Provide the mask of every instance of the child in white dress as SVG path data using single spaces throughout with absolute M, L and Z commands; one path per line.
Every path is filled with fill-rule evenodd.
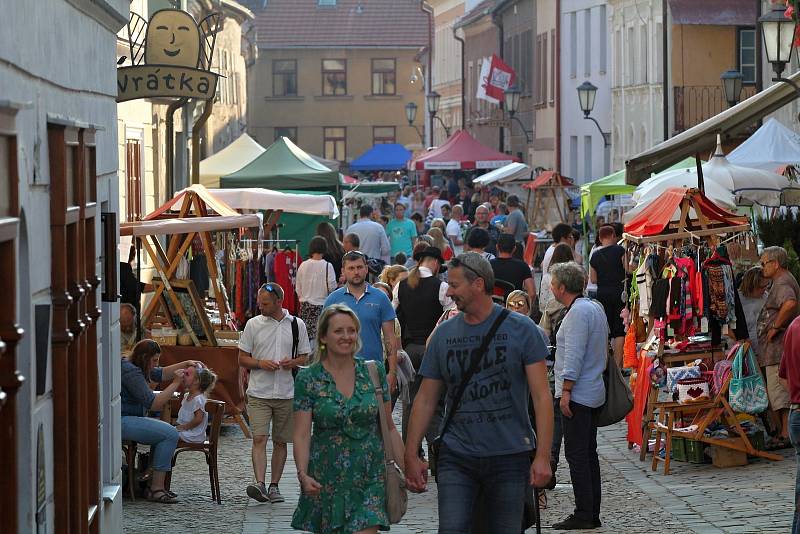
M 190 443 L 203 443 L 206 439 L 206 430 L 208 423 L 208 414 L 205 410 L 205 404 L 208 395 L 216 383 L 217 377 L 210 369 L 201 367 L 188 367 L 185 378 L 188 390 L 183 399 L 178 414 L 176 427 L 179 433 L 180 440 Z

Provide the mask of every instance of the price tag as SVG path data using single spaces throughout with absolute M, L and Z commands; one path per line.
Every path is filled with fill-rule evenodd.
M 706 333 L 709 331 L 709 322 L 707 317 L 702 317 L 700 325 L 700 328 L 701 332 Z

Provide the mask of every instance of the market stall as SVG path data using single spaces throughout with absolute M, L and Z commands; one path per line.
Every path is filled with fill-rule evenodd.
M 549 230 L 559 222 L 565 222 L 570 209 L 570 197 L 566 190 L 575 187 L 572 180 L 554 171 L 543 171 L 532 180 L 522 186 L 527 192 L 526 210 L 529 227 Z
M 199 179 L 201 184 L 208 188 L 219 187 L 220 177 L 233 173 L 250 163 L 264 152 L 266 149 L 245 133 L 223 149 L 199 162 Z
M 744 167 L 756 168 L 778 173 L 780 169 L 789 165 L 796 166 L 800 165 L 800 136 L 782 124 L 774 118 L 770 118 L 746 140 L 729 153 L 727 158 L 730 163 Z
M 349 168 L 353 171 L 360 172 L 383 171 L 391 171 L 405 169 L 412 156 L 411 152 L 402 145 L 394 143 L 381 143 L 373 146 L 350 163 Z
M 474 138 L 465 130 L 459 130 L 452 135 L 443 145 L 420 156 L 410 162 L 409 166 L 410 170 L 462 170 L 485 169 L 496 169 L 514 162 L 518 162 L 519 158 L 498 151 L 482 144 Z
M 707 445 L 715 447 L 715 463 L 725 465 L 721 459 L 733 455 L 752 455 L 774 460 L 782 457 L 757 450 L 752 442 L 757 430 L 755 423 L 742 424 L 727 395 L 731 377 L 722 370 L 728 360 L 740 352 L 728 352 L 722 343 L 728 336 L 744 341 L 748 336 L 737 292 L 725 290 L 733 287 L 735 258 L 731 250 L 756 249 L 749 220 L 718 207 L 700 191 L 692 188 L 673 188 L 667 190 L 625 225 L 623 240 L 628 256 L 638 264 L 627 292 L 630 323 L 627 334 L 624 366 L 633 369 L 634 410 L 628 415 L 628 442 L 640 447 L 640 458 L 644 461 L 654 434 L 652 467 L 654 472 L 662 461 L 668 474 L 670 461 L 679 456 L 673 449 L 674 444 L 689 443 L 700 451 L 697 462 L 704 462 L 703 448 Z

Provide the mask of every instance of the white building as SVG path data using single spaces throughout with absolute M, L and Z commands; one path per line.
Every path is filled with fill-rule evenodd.
M 560 18 L 560 56 L 561 172 L 581 184 L 606 176 L 610 171 L 611 147 L 606 147 L 602 133 L 591 120 L 585 119 L 578 102 L 577 87 L 586 81 L 597 87 L 596 102 L 591 115 L 599 124 L 603 132 L 611 131 L 611 104 L 612 100 L 611 83 L 611 35 L 609 31 L 610 15 L 607 2 L 600 0 L 562 0 Z
M 611 172 L 623 168 L 627 159 L 664 140 L 663 99 L 663 64 L 664 58 L 662 42 L 663 31 L 662 12 L 662 0 L 608 0 L 610 15 L 609 27 L 613 37 L 609 60 L 614 67 L 610 71 L 611 81 Z
M 0 37 L 0 290 L 4 299 L 0 312 L 0 424 L 3 434 L 0 444 L 0 519 L 3 533 L 49 533 L 122 532 L 121 503 L 120 400 L 118 303 L 105 301 L 100 295 L 117 293 L 116 271 L 105 267 L 118 265 L 116 215 L 118 211 L 116 95 L 116 34 L 128 19 L 128 0 L 0 0 L 3 25 Z

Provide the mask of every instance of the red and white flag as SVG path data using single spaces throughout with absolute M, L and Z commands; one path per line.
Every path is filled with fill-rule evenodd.
M 516 76 L 515 71 L 500 58 L 493 54 L 491 58 L 485 58 L 482 65 L 476 97 L 490 102 L 496 104 L 503 100 L 505 91 L 514 83 Z

